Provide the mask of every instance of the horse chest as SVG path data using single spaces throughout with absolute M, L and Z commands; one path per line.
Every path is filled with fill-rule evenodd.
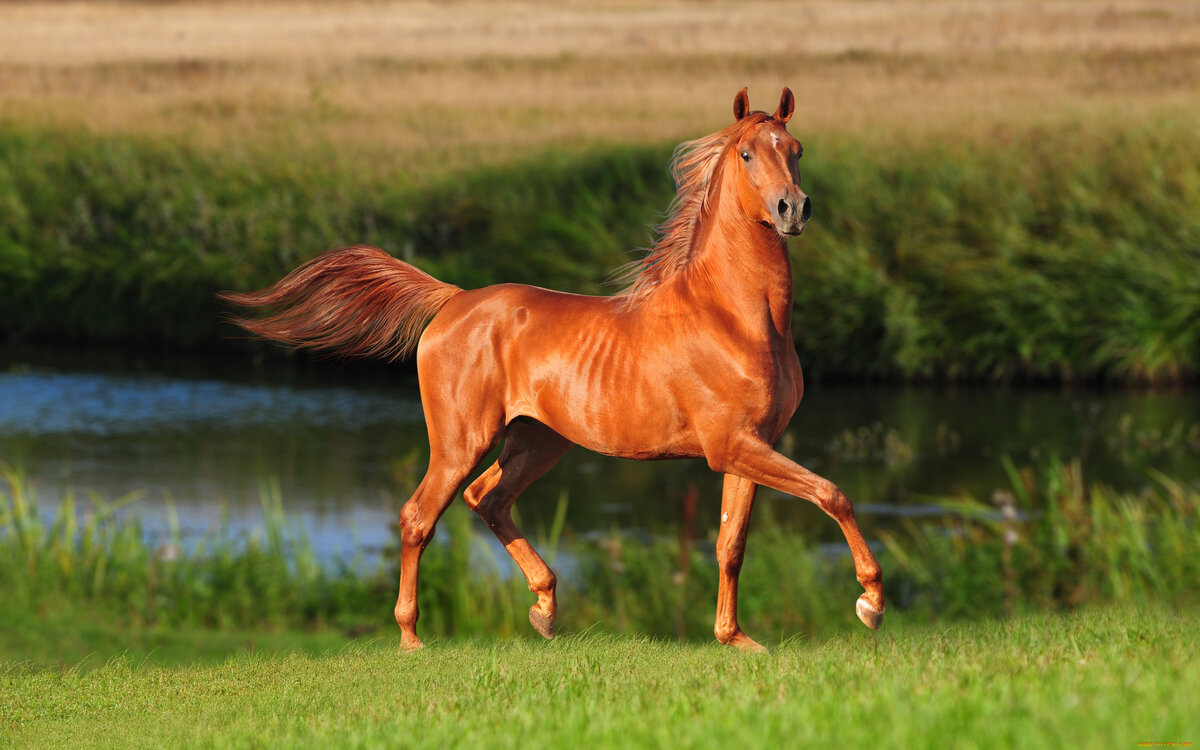
M 703 384 L 699 389 L 707 393 L 692 392 L 686 401 L 697 417 L 696 422 L 714 427 L 723 424 L 729 429 L 748 427 L 773 438 L 782 432 L 798 405 L 803 391 L 803 380 L 800 365 L 790 341 L 758 340 L 742 338 L 735 346 L 731 339 L 695 357 L 691 362 L 696 379 Z
M 757 397 L 754 411 L 758 412 L 756 422 L 761 426 L 763 433 L 770 433 L 772 439 L 776 438 L 786 427 L 799 404 L 803 391 L 803 381 L 802 372 L 794 350 L 789 347 L 787 351 L 773 357 L 763 365 L 763 375 L 756 389 Z

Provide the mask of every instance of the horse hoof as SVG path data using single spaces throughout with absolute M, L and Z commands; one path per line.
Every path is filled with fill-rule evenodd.
M 552 639 L 555 634 L 555 620 L 543 614 L 532 608 L 529 611 L 529 620 L 534 629 L 546 639 Z
M 399 647 L 398 652 L 402 654 L 414 652 L 423 649 L 425 646 L 421 640 L 415 636 L 411 638 L 403 637 Z
M 856 609 L 856 613 L 860 620 L 869 628 L 876 631 L 880 626 L 884 612 L 876 609 L 873 605 L 868 602 L 864 594 L 857 600 Z
M 743 633 L 739 633 L 726 644 L 746 653 L 764 653 L 768 650 L 766 648 Z

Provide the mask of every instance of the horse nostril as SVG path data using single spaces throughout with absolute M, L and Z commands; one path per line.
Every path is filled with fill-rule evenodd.
M 806 222 L 809 220 L 812 214 L 812 204 L 811 199 L 807 196 L 805 196 L 801 212 L 801 219 Z
M 792 206 L 788 200 L 784 199 L 780 199 L 778 203 L 777 210 L 780 217 L 786 219 L 792 211 Z

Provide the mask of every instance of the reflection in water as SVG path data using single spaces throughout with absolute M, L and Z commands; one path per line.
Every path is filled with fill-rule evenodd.
M 323 556 L 381 548 L 390 538 L 388 526 L 423 471 L 427 446 L 418 395 L 405 370 L 383 375 L 377 370 L 280 368 L 255 370 L 241 361 L 190 361 L 138 367 L 96 361 L 63 363 L 51 355 L 0 356 L 0 461 L 21 467 L 36 486 L 42 508 L 52 508 L 66 487 L 92 490 L 109 500 L 137 490 L 148 495 L 138 506 L 151 532 L 163 529 L 163 498 L 173 500 L 185 530 L 200 534 L 226 523 L 236 528 L 252 527 L 261 516 L 261 484 L 267 477 L 279 480 L 286 511 L 304 527 Z M 1156 468 L 1189 483 L 1200 482 L 1200 393 L 1171 392 L 812 385 L 779 447 L 799 462 L 838 483 L 856 502 L 865 534 L 900 515 L 930 513 L 927 497 L 970 493 L 983 500 L 1008 483 L 1000 458 L 1010 456 L 1019 465 L 1055 456 L 1082 457 L 1092 478 L 1130 489 L 1145 485 L 1147 468 Z M 577 532 L 639 529 L 663 533 L 677 527 L 683 496 L 693 483 L 699 490 L 698 522 L 702 530 L 716 524 L 721 480 L 702 461 L 636 462 L 606 458 L 576 448 L 517 503 L 529 534 L 549 526 L 560 493 L 569 494 L 568 527 Z M 838 540 L 837 527 L 807 503 L 765 491 L 760 496 L 777 521 L 803 528 L 819 541 Z

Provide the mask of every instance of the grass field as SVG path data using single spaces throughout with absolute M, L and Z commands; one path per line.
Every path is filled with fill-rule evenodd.
M 356 643 L 320 656 L 244 653 L 216 666 L 160 667 L 117 658 L 88 671 L 0 667 L 0 741 L 15 747 L 530 747 L 870 747 L 889 748 L 1136 747 L 1138 742 L 1197 742 L 1200 684 L 1200 632 L 1195 613 L 1151 607 L 1136 609 L 1088 609 L 1068 615 L 1045 614 L 946 626 L 907 626 L 900 617 L 876 635 L 862 629 L 819 642 L 789 641 L 766 655 L 747 656 L 721 647 L 682 645 L 637 638 L 579 635 L 547 643 L 522 640 L 499 643 L 439 641 L 418 654 L 398 655 L 391 641 Z
M 236 152 L 261 146 L 333 150 L 360 168 L 406 177 L 519 158 L 553 147 L 576 148 L 583 144 L 661 144 L 696 137 L 727 124 L 735 90 L 749 85 L 752 104 L 771 110 L 785 83 L 799 95 L 794 129 L 801 138 L 843 136 L 873 141 L 994 135 L 997 129 L 1074 120 L 1153 119 L 1163 108 L 1196 112 L 1200 96 L 1200 13 L 1194 3 L 1142 0 L 1116 5 L 1077 0 L 1056 3 L 946 0 L 935 2 L 619 2 L 357 2 L 329 4 L 285 0 L 250 4 L 221 2 L 0 4 L 0 120 L 103 133 L 178 138 L 216 150 Z
M 472 562 L 465 513 L 443 520 L 449 543 L 430 546 L 421 572 L 427 648 L 418 654 L 396 654 L 398 635 L 388 621 L 394 577 L 325 574 L 311 565 L 311 551 L 286 534 L 276 508 L 274 525 L 248 540 L 202 538 L 170 560 L 143 540 L 136 524 L 114 520 L 109 502 L 78 518 L 69 500 L 45 521 L 18 475 L 9 471 L 0 507 L 0 745 L 16 747 L 523 747 L 534 741 L 565 747 L 1114 747 L 1146 742 L 1194 742 L 1200 699 L 1200 613 L 1196 600 L 1196 493 L 1161 476 L 1157 492 L 1121 495 L 1083 483 L 1078 464 L 1056 465 L 1042 475 L 1011 469 L 1021 520 L 1002 521 L 992 508 L 959 500 L 956 517 L 888 536 L 882 556 L 891 607 L 882 631 L 870 632 L 853 621 L 850 604 L 858 590 L 845 559 L 833 560 L 760 517 L 740 586 L 743 621 L 773 649 L 766 655 L 744 655 L 711 642 L 714 565 L 697 540 L 683 570 L 677 543 L 603 544 L 575 551 L 579 582 L 563 585 L 564 634 L 546 643 L 523 623 L 529 595 L 521 583 Z M 670 633 L 677 618 L 690 642 L 647 639 L 630 633 Z M 554 539 L 538 542 L 553 560 Z

